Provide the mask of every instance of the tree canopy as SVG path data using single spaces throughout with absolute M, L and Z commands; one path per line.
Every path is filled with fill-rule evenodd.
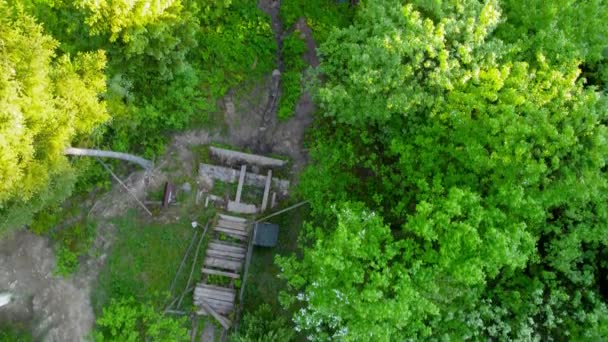
M 388 340 L 409 337 L 531 339 L 558 336 L 593 338 L 606 335 L 606 299 L 601 287 L 607 273 L 601 258 L 606 253 L 608 213 L 606 202 L 606 99 L 600 88 L 586 83 L 580 72 L 584 62 L 598 62 L 603 58 L 599 52 L 608 45 L 604 25 L 593 19 L 578 24 L 559 21 L 564 17 L 588 15 L 590 10 L 606 14 L 606 3 L 592 1 L 581 8 L 569 1 L 560 5 L 534 1 L 531 12 L 523 2 L 469 1 L 451 3 L 379 1 L 360 4 L 353 26 L 334 30 L 320 50 L 325 81 L 316 92 L 321 109 L 312 151 L 315 162 L 307 170 L 300 189 L 312 199 L 317 221 L 307 230 L 310 246 L 304 249 L 304 259 L 279 259 L 285 276 L 295 291 L 288 303 L 297 302 L 304 307 L 296 316 L 296 324 L 319 340 L 340 336 L 347 340 L 375 339 Z M 521 39 L 521 30 L 529 30 L 530 39 Z M 570 52 L 556 57 L 556 52 L 568 47 Z
M 56 56 L 57 41 L 44 33 L 42 27 L 31 17 L 18 8 L 11 8 L 4 2 L 0 2 L 0 53 L 2 60 L 0 68 L 0 217 L 4 218 L 0 224 L 0 233 L 7 227 L 25 223 L 36 209 L 44 204 L 47 197 L 55 197 L 59 187 L 49 190 L 56 182 L 69 176 L 70 167 L 63 155 L 63 150 L 76 138 L 91 135 L 97 126 L 108 120 L 105 104 L 99 100 L 98 95 L 106 90 L 104 71 L 106 59 L 102 51 L 82 53 L 72 56 L 68 55 Z

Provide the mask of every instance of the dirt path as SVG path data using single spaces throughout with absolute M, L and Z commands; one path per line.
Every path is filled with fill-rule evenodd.
M 13 236 L 0 242 L 0 292 L 11 291 L 17 298 L 6 306 L 0 308 L 0 322 L 7 321 L 31 322 L 35 340 L 66 342 L 86 340 L 94 325 L 94 316 L 90 299 L 91 291 L 100 269 L 104 264 L 114 236 L 114 228 L 107 219 L 125 214 L 129 208 L 137 208 L 136 203 L 118 184 L 112 190 L 82 209 L 99 222 L 92 256 L 83 261 L 79 271 L 69 279 L 54 276 L 55 256 L 49 240 L 26 231 L 19 231 Z M 197 167 L 194 146 L 216 142 L 228 144 L 263 154 L 275 153 L 289 156 L 293 161 L 293 174 L 295 178 L 309 160 L 303 144 L 304 131 L 312 122 L 315 108 L 311 96 L 305 92 L 297 104 L 295 114 L 289 121 L 279 122 L 276 117 L 276 110 L 265 117 L 273 75 L 268 75 L 264 80 L 246 89 L 235 89 L 226 96 L 221 105 L 227 129 L 224 133 L 201 130 L 185 132 L 174 137 L 165 154 L 158 160 L 154 172 L 136 172 L 125 178 L 125 182 L 139 198 L 143 198 L 147 190 L 160 187 L 167 179 L 190 178 L 195 177 Z M 273 29 L 280 47 L 284 33 L 278 14 L 278 2 L 270 0 L 260 0 L 259 7 L 271 15 Z M 303 57 L 312 67 L 316 67 L 319 62 L 315 52 L 316 46 L 305 20 L 301 20 L 296 24 L 306 40 L 309 50 Z M 282 69 L 281 58 L 277 55 L 277 69 Z

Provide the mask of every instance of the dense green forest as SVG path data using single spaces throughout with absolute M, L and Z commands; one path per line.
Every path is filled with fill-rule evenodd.
M 233 87 L 265 77 L 275 68 L 277 49 L 286 60 L 277 116 L 288 121 L 302 92 L 311 91 L 318 111 L 305 139 L 312 159 L 299 178 L 297 197 L 310 201 L 311 212 L 299 234 L 297 253 L 275 259 L 287 287 L 278 298 L 291 317 L 294 331 L 313 340 L 384 341 L 411 339 L 434 340 L 603 340 L 608 338 L 608 218 L 608 2 L 603 0 L 492 0 L 478 1 L 378 0 L 339 4 L 331 0 L 280 0 L 280 18 L 288 29 L 304 16 L 318 44 L 319 67 L 310 71 L 300 57 L 307 47 L 293 30 L 277 46 L 269 17 L 252 0 L 0 0 L 0 236 L 47 219 L 49 211 L 71 197 L 98 189 L 108 176 L 92 160 L 67 158 L 62 153 L 69 145 L 135 153 L 152 159 L 161 155 L 172 132 L 212 127 L 218 101 Z M 97 323 L 100 341 L 111 329 L 136 330 L 135 320 L 150 321 L 149 338 L 166 341 L 166 336 L 187 336 L 178 321 L 161 317 L 150 305 L 114 299 Z M 244 329 L 277 329 L 276 340 L 290 340 L 296 335 L 282 330 L 286 323 L 260 322 L 246 316 Z M 263 335 L 244 332 L 240 341 L 264 340 Z M 121 315 L 131 316 L 132 327 L 118 323 Z

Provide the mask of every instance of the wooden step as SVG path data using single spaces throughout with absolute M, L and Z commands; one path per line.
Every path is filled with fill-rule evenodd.
M 237 232 L 219 227 L 217 227 L 213 230 L 224 233 L 232 237 L 242 241 L 247 241 L 247 236 Z
M 227 302 L 234 303 L 236 295 L 236 291 L 233 289 L 212 285 L 199 283 L 195 289 L 195 297 L 212 298 L 216 300 L 226 301 Z
M 244 218 L 238 217 L 230 215 L 223 214 L 219 214 L 220 218 L 224 219 L 224 220 L 236 222 L 246 223 L 248 221 Z
M 216 301 L 212 299 L 206 299 L 207 298 L 204 299 L 211 308 L 218 313 L 226 315 L 230 313 L 234 310 L 234 305 L 230 304 L 226 302 Z M 201 305 L 200 301 L 195 301 L 195 305 L 197 306 L 201 306 Z
M 214 230 L 232 234 L 243 236 L 248 236 L 248 233 L 240 230 L 236 230 L 234 229 L 217 226 L 214 229 Z
M 214 249 L 217 250 L 223 250 L 228 252 L 237 253 L 245 253 L 246 251 L 246 247 L 241 245 L 234 244 L 227 242 L 219 240 L 215 240 L 211 242 L 210 242 L 208 246 L 208 248 Z
M 234 301 L 227 300 L 227 297 L 218 297 L 217 295 L 210 292 L 206 292 L 199 292 L 195 295 L 194 302 L 195 304 L 200 305 L 201 301 L 204 300 L 213 306 L 223 306 L 231 309 L 234 305 Z
M 244 223 L 229 221 L 219 219 L 217 225 L 220 226 L 227 228 L 236 229 L 245 231 L 247 227 L 248 226 Z
M 241 276 L 237 273 L 228 272 L 216 270 L 215 269 L 203 268 L 202 271 L 202 273 L 207 274 L 217 275 L 229 277 L 235 279 L 239 279 L 240 277 Z
M 240 261 L 229 260 L 221 258 L 216 257 L 212 257 L 208 256 L 210 257 L 206 257 L 204 262 L 205 266 L 226 269 L 226 270 L 239 271 L 242 267 L 242 262 Z
M 245 253 L 243 252 L 239 252 L 233 253 L 235 252 L 229 252 L 222 250 L 218 250 L 209 248 L 208 250 L 207 248 L 206 255 L 208 256 L 221 257 L 234 259 L 240 261 L 244 259 L 245 257 Z

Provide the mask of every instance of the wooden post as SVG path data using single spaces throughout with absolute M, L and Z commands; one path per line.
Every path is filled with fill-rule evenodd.
M 262 203 L 260 211 L 262 212 L 266 210 L 268 203 L 269 194 L 271 185 L 272 175 L 272 170 L 268 170 L 268 172 L 266 180 Z
M 244 181 L 245 179 L 247 165 L 242 165 L 240 173 L 239 181 L 238 185 L 237 190 L 235 201 L 236 203 L 240 203 Z

